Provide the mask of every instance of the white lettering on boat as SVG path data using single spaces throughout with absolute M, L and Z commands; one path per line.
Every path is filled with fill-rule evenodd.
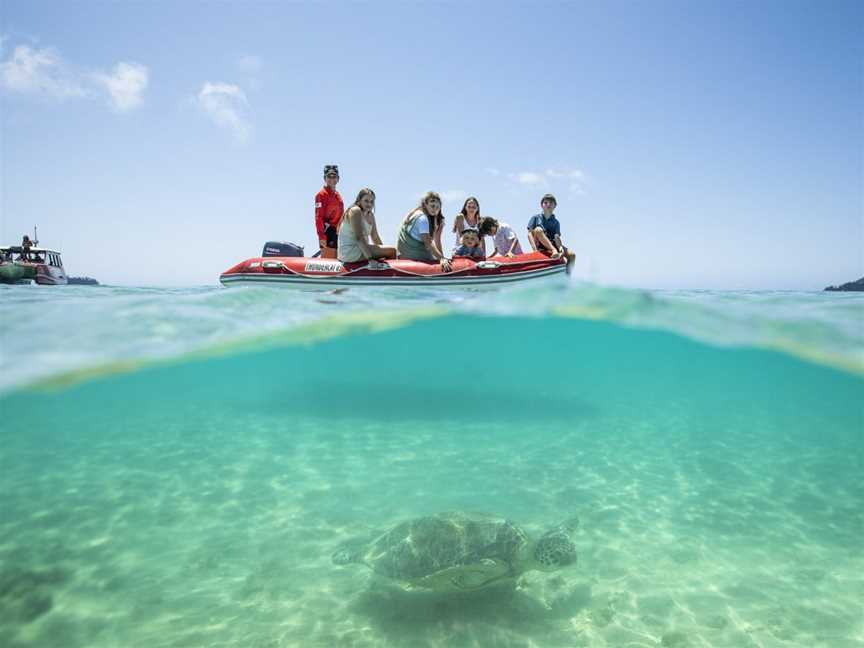
M 309 272 L 336 273 L 345 271 L 342 263 L 337 261 L 332 262 L 310 261 L 305 264 L 304 271 Z

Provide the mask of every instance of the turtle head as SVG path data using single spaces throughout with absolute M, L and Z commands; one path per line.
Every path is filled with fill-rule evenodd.
M 344 565 L 359 562 L 359 558 L 358 551 L 350 548 L 340 548 L 332 554 L 331 558 L 333 563 L 336 565 Z
M 577 560 L 576 548 L 566 529 L 559 527 L 545 534 L 537 540 L 533 552 L 533 562 L 536 569 L 543 571 L 555 571 L 564 567 L 576 564 Z
M 574 515 L 566 520 L 556 528 L 559 530 L 569 533 L 576 531 L 580 525 L 580 521 L 578 517 Z

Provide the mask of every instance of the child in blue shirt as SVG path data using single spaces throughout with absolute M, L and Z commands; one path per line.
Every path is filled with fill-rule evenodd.
M 564 255 L 567 260 L 567 272 L 570 273 L 575 259 L 575 254 L 567 249 L 563 244 L 560 234 L 560 224 L 554 214 L 554 210 L 557 206 L 557 201 L 552 194 L 545 194 L 541 200 L 542 213 L 534 215 L 528 222 L 528 238 L 533 250 L 551 255 L 554 260 Z
M 482 260 L 486 258 L 480 245 L 480 240 L 478 230 L 470 227 L 462 230 L 461 241 L 461 245 L 454 250 L 453 257 L 466 257 L 475 260 Z

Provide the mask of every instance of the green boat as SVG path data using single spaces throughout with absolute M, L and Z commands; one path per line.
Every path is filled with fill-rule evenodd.
M 37 266 L 33 263 L 13 261 L 14 262 L 0 262 L 0 283 L 10 284 L 25 283 L 30 283 L 36 278 L 37 270 Z
M 34 282 L 40 285 L 66 285 L 68 282 L 59 252 L 55 250 L 34 246 L 26 248 L 19 246 L 0 246 L 0 283 L 7 284 L 28 284 Z

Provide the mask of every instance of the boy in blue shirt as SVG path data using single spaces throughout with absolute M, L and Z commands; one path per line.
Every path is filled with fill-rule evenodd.
M 556 259 L 563 255 L 567 260 L 567 272 L 570 273 L 575 259 L 575 254 L 567 249 L 563 244 L 560 234 L 560 225 L 553 211 L 557 206 L 557 201 L 552 194 L 545 194 L 542 198 L 540 204 L 543 211 L 530 219 L 528 225 L 528 239 L 533 249 L 546 254 L 550 254 L 552 259 Z
M 486 258 L 480 245 L 480 237 L 477 229 L 468 227 L 462 231 L 461 240 L 461 245 L 453 250 L 453 257 L 467 257 L 476 260 L 482 260 Z

